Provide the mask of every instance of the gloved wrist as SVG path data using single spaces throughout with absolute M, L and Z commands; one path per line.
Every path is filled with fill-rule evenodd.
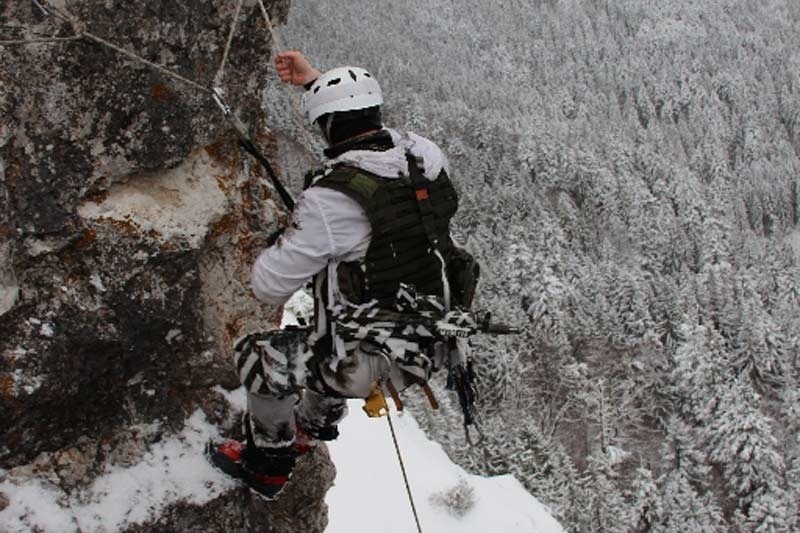
M 281 227 L 269 236 L 266 241 L 266 247 L 272 247 L 282 235 L 285 231 L 285 227 Z

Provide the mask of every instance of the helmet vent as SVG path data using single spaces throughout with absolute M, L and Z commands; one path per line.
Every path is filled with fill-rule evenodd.
M 368 72 L 364 72 L 363 75 L 366 77 L 371 77 L 371 76 Z
M 313 93 L 315 94 L 319 92 L 320 88 L 320 86 L 318 86 L 314 88 Z
M 348 72 L 350 76 L 353 80 L 353 81 L 357 81 L 357 77 L 355 73 L 351 70 L 348 70 Z
M 327 84 L 327 86 L 333 86 L 338 84 L 341 82 L 341 78 L 337 78 L 330 80 Z

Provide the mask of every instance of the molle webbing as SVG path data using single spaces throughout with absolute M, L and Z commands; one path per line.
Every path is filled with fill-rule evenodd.
M 380 177 L 359 169 L 348 167 L 339 167 L 315 184 L 342 192 L 359 203 L 367 215 L 372 229 L 371 242 L 363 263 L 342 263 L 339 268 L 340 290 L 353 302 L 366 302 L 373 298 L 392 298 L 396 293 L 400 282 L 414 285 L 420 293 L 443 295 L 442 266 L 435 254 L 426 229 L 426 225 L 441 245 L 449 243 L 449 223 L 457 208 L 457 196 L 449 178 L 443 170 L 433 182 L 426 179 L 415 187 L 407 176 L 391 179 Z M 418 196 L 427 197 L 425 224 L 420 211 Z

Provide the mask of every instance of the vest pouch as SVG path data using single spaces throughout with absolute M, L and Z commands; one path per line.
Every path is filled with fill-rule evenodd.
M 470 253 L 463 249 L 451 244 L 450 248 L 447 253 L 447 273 L 450 286 L 452 305 L 467 309 L 471 307 L 480 274 L 480 265 Z

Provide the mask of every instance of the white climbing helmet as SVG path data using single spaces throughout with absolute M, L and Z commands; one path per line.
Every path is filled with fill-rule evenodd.
M 315 80 L 310 89 L 303 95 L 302 102 L 303 109 L 312 124 L 321 116 L 327 113 L 363 109 L 383 104 L 380 86 L 367 70 L 359 67 L 346 66 L 333 69 L 325 73 Z

